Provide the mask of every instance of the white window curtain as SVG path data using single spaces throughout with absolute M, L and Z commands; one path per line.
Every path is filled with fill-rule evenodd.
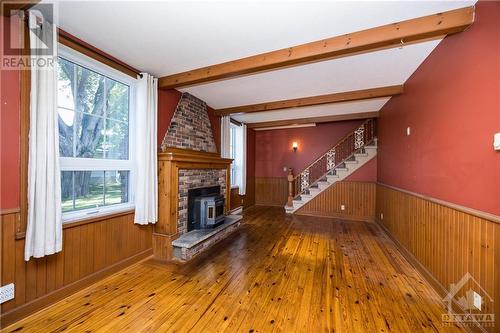
M 221 119 L 221 157 L 224 158 L 230 158 L 230 139 L 231 141 L 230 132 L 230 117 L 228 116 L 222 116 Z
M 246 170 L 247 142 L 246 138 L 247 136 L 247 125 L 243 124 L 237 128 L 236 135 L 235 160 L 236 166 L 238 171 L 237 174 L 236 184 L 239 188 L 239 195 L 245 195 L 246 191 Z
M 134 223 L 141 224 L 156 223 L 157 219 L 158 195 L 157 180 L 157 98 L 158 80 L 149 74 L 143 72 L 138 79 L 136 91 L 136 118 L 135 122 L 136 132 L 136 148 L 135 157 L 136 161 L 135 184 L 135 212 Z
M 30 28 L 38 30 L 40 38 L 30 31 L 30 42 L 32 54 L 30 110 L 29 145 L 28 180 L 28 211 L 25 250 L 25 260 L 28 261 L 32 257 L 38 258 L 58 252 L 62 250 L 62 228 L 60 167 L 59 162 L 59 141 L 57 103 L 57 70 L 55 60 L 51 66 L 38 67 L 42 64 L 49 64 L 41 58 L 48 59 L 39 51 L 46 47 L 44 41 L 52 39 L 54 49 L 57 45 L 56 36 L 54 32 L 55 26 L 45 20 L 37 23 L 37 18 L 34 13 L 30 11 L 29 20 Z

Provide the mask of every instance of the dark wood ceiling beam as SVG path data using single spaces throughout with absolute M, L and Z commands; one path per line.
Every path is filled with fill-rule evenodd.
M 286 100 L 276 101 L 256 104 L 233 107 L 215 110 L 215 114 L 218 116 L 223 116 L 233 114 L 244 113 L 263 112 L 284 109 L 318 105 L 362 100 L 385 97 L 389 97 L 403 93 L 403 85 L 395 85 L 393 86 L 381 87 L 361 90 L 337 93 L 315 96 Z
M 1 15 L 7 17 L 12 16 L 13 12 L 20 11 L 24 11 L 29 9 L 41 2 L 41 0 L 25 0 L 27 1 L 11 2 L 1 2 L 0 7 Z
M 248 128 L 258 128 L 275 127 L 297 125 L 301 124 L 318 123 L 331 122 L 351 120 L 361 119 L 376 118 L 379 116 L 379 111 L 373 112 L 368 112 L 348 114 L 340 115 L 336 115 L 316 117 L 310 117 L 306 118 L 294 119 L 283 120 L 252 123 L 247 124 Z
M 313 42 L 222 63 L 159 78 L 159 87 L 165 89 L 183 87 L 191 85 L 211 82 L 243 75 L 254 74 L 259 72 L 320 61 L 383 49 L 396 47 L 403 43 L 408 44 L 436 38 L 441 38 L 445 35 L 461 32 L 474 22 L 474 6 L 459 9 L 408 20 Z

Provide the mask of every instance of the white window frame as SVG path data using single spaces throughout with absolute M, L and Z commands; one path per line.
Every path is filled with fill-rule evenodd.
M 92 217 L 102 216 L 132 209 L 134 208 L 134 192 L 135 162 L 135 130 L 134 126 L 135 122 L 135 104 L 136 84 L 137 80 L 96 60 L 63 45 L 59 43 L 58 48 L 58 56 L 114 80 L 129 86 L 129 121 L 128 125 L 129 131 L 129 160 L 100 159 L 71 157 L 60 157 L 60 171 L 129 171 L 129 178 L 128 182 L 129 192 L 128 194 L 129 202 L 125 203 L 86 209 L 62 213 L 63 223 L 68 223 Z
M 231 188 L 238 188 L 238 185 L 236 183 L 237 176 L 239 171 L 238 172 L 238 167 L 236 164 L 236 158 L 235 160 L 236 155 L 237 135 L 238 125 L 235 124 L 231 122 L 230 125 L 230 158 L 233 159 L 230 169 L 231 173 L 231 178 L 230 176 L 231 184 Z

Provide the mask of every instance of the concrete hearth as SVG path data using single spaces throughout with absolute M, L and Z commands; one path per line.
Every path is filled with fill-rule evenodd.
M 154 225 L 153 242 L 153 253 L 156 259 L 169 260 L 174 259 L 172 242 L 187 233 L 187 191 L 191 188 L 203 186 L 221 185 L 221 192 L 225 197 L 225 213 L 229 212 L 230 202 L 230 171 L 231 159 L 222 158 L 216 153 L 205 152 L 174 148 L 166 148 L 165 152 L 158 154 L 159 186 L 159 221 Z M 185 258 L 190 257 L 186 254 Z
M 240 225 L 241 215 L 226 215 L 224 223 L 212 229 L 198 229 L 185 233 L 172 242 L 174 258 L 184 261 L 189 260 L 211 246 L 228 236 L 232 232 L 236 230 Z

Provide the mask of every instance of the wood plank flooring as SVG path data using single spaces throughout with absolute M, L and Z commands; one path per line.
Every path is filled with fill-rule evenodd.
M 68 298 L 5 329 L 6 332 L 246 332 L 461 332 L 460 328 L 443 326 L 441 322 L 442 305 L 438 296 L 415 269 L 405 260 L 391 241 L 372 223 L 300 216 L 285 216 L 282 208 L 254 207 L 247 211 L 240 229 L 202 255 L 187 264 L 167 264 L 148 259 L 107 278 Z

